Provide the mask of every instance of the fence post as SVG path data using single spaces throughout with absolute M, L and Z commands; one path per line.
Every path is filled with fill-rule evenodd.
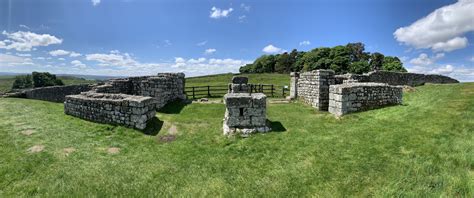
M 274 97 L 274 86 L 275 85 L 271 84 L 271 97 Z
M 207 87 L 208 91 L 207 89 L 208 93 L 208 97 L 211 97 L 210 90 L 210 86 L 208 85 Z
M 192 87 L 193 97 L 194 100 L 195 98 L 195 87 Z
M 285 98 L 285 87 L 283 85 L 282 90 L 282 97 Z

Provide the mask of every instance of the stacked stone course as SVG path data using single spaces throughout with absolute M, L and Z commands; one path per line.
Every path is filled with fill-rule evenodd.
M 304 102 L 319 110 L 327 110 L 329 102 L 329 86 L 334 84 L 334 71 L 330 70 L 314 70 L 316 71 L 307 72 L 299 74 L 299 78 L 297 79 L 297 83 L 292 82 L 292 84 L 296 84 L 297 96 L 301 98 Z M 296 79 L 293 80 L 296 81 Z
M 92 86 L 87 84 L 81 84 L 79 85 L 56 86 L 47 87 L 43 87 L 25 90 L 21 91 L 18 95 L 18 96 L 23 97 L 30 99 L 34 99 L 55 102 L 64 102 L 66 96 L 68 95 L 75 94 L 79 94 L 79 93 L 91 90 Z
M 187 98 L 184 91 L 185 85 L 185 77 L 183 73 L 161 73 L 156 76 L 145 76 L 111 80 L 104 84 L 94 87 L 91 91 L 82 93 L 78 95 L 71 95 L 66 97 L 64 108 L 65 113 L 85 119 L 102 123 L 119 124 L 139 129 L 145 129 L 147 121 L 155 117 L 156 111 L 172 101 Z
M 347 83 L 349 84 L 332 85 L 330 86 L 329 103 L 329 112 L 337 116 L 341 116 L 348 113 L 361 111 L 384 107 L 384 106 L 401 104 L 403 91 L 401 86 L 391 86 L 387 84 L 381 83 Z
M 266 115 L 266 96 L 262 93 L 255 93 L 251 94 L 245 93 L 229 93 L 224 96 L 224 100 L 226 105 L 226 110 L 224 120 L 223 131 L 224 129 L 224 135 L 240 134 L 245 135 L 257 132 L 266 132 L 271 131 L 267 124 Z
M 366 74 L 350 74 L 336 75 L 336 84 L 348 83 L 353 82 L 371 82 L 386 83 L 390 85 L 397 85 L 418 86 L 423 85 L 427 83 L 441 84 L 450 83 L 458 83 L 460 82 L 449 77 L 440 75 L 433 74 L 429 74 L 425 75 L 426 74 L 408 73 L 396 72 L 384 71 L 373 71 L 375 72 L 370 72 Z
M 155 109 L 156 101 L 151 97 L 136 96 L 123 94 L 106 94 L 90 92 L 85 92 L 78 95 L 72 95 L 66 96 L 65 107 L 65 113 L 74 116 L 84 119 L 101 123 L 115 124 L 119 124 L 138 129 L 145 129 L 147 121 L 155 117 L 156 111 Z

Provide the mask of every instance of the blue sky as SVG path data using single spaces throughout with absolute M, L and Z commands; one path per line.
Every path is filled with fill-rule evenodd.
M 0 72 L 11 72 L 47 71 L 57 73 L 111 75 L 149 75 L 159 72 L 172 72 L 181 71 L 191 76 L 238 71 L 239 66 L 249 63 L 262 54 L 278 53 L 294 49 L 307 50 L 322 46 L 344 45 L 349 42 L 364 42 L 367 51 L 400 57 L 409 71 L 421 73 L 435 73 L 447 75 L 466 81 L 474 81 L 474 0 L 396 0 L 334 0 L 314 1 L 304 0 L 288 1 L 278 0 L 244 1 L 225 0 L 213 1 L 187 0 L 47 0 L 0 0 Z

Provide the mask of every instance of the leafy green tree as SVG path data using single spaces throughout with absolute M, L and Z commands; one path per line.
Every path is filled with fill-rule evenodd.
M 357 42 L 359 43 L 348 43 L 346 46 L 346 47 L 349 52 L 349 57 L 351 62 L 355 62 L 363 60 L 369 60 L 369 53 L 365 52 L 365 46 L 363 43 Z
M 344 46 L 336 46 L 331 49 L 330 58 L 332 60 L 330 68 L 334 70 L 337 73 L 346 73 L 348 69 L 350 62 L 350 54 L 348 48 L 347 48 Z
M 286 73 L 290 72 L 292 63 L 292 59 L 290 55 L 291 54 L 285 53 L 279 55 L 276 59 L 275 68 L 275 72 L 280 73 Z
M 372 54 L 371 55 L 370 59 L 369 64 L 372 70 L 376 71 L 381 69 L 383 64 L 384 59 L 384 55 L 380 53 L 376 52 Z
M 61 80 L 56 78 L 56 75 L 51 74 L 47 72 L 33 72 L 32 74 L 32 78 L 34 87 L 42 87 L 60 85 L 64 85 L 64 84 Z
M 369 72 L 371 68 L 370 67 L 369 63 L 366 61 L 359 61 L 351 63 L 351 64 L 349 68 L 349 73 L 353 73 L 360 74 L 364 73 Z
M 303 57 L 302 56 L 302 61 L 304 65 L 303 68 L 304 71 L 309 71 L 319 69 L 328 69 L 330 66 L 332 62 L 330 58 L 331 48 L 322 47 L 320 48 L 316 48 L 309 52 L 305 53 Z
M 407 71 L 403 66 L 403 64 L 398 57 L 386 56 L 385 55 L 382 67 L 382 70 L 390 71 L 403 72 L 407 72 Z
M 33 86 L 33 84 L 31 75 L 23 75 L 21 76 L 17 76 L 15 77 L 15 81 L 13 82 L 12 89 L 19 89 L 32 88 Z

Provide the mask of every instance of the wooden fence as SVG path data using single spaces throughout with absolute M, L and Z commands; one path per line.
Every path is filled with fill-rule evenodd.
M 187 96 L 192 99 L 208 97 L 221 97 L 225 95 L 228 91 L 228 85 L 216 85 L 212 86 L 196 86 L 186 87 L 185 90 Z M 283 97 L 283 98 L 287 96 L 289 92 L 288 88 L 285 86 L 276 86 L 272 84 L 248 84 L 251 85 L 250 90 L 251 93 L 263 93 L 269 97 Z

